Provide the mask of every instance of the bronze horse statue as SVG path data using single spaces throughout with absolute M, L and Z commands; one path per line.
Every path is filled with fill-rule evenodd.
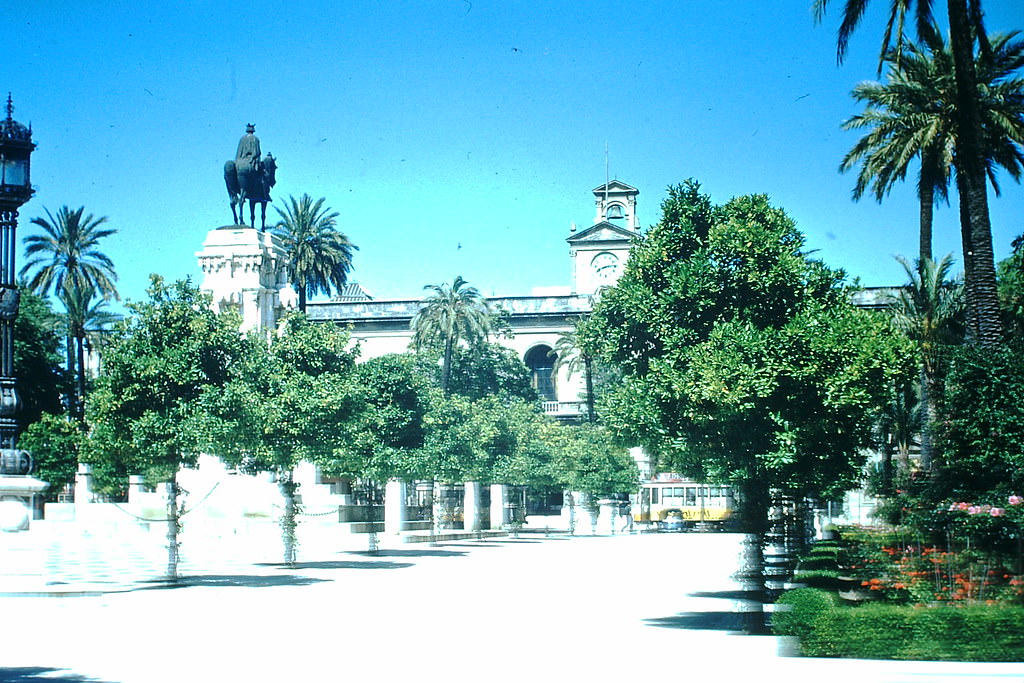
M 258 202 L 261 206 L 261 230 L 266 230 L 266 204 L 271 201 L 270 190 L 276 183 L 276 160 L 269 153 L 261 160 L 257 160 L 252 164 L 236 165 L 236 161 L 230 160 L 225 163 L 224 176 L 233 216 L 236 225 L 244 225 L 244 204 L 248 199 L 250 211 L 250 227 L 255 227 L 255 206 Z

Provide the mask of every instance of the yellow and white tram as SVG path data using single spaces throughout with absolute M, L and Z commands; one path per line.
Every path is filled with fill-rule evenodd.
M 732 516 L 735 505 L 732 488 L 726 485 L 705 484 L 673 475 L 661 474 L 655 479 L 643 483 L 640 491 L 638 511 L 634 515 L 635 522 L 652 523 L 664 528 L 676 526 L 694 527 L 698 525 L 723 528 Z

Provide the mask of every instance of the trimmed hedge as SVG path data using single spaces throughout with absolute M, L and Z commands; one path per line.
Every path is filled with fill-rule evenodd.
M 804 656 L 879 659 L 977 661 L 1024 661 L 1024 608 L 1017 606 L 971 604 L 965 605 L 906 606 L 876 603 L 850 607 L 839 604 L 830 592 L 812 588 L 803 588 L 784 593 L 777 602 L 786 606 L 773 614 L 773 630 L 778 635 L 797 636 L 800 640 L 800 651 Z

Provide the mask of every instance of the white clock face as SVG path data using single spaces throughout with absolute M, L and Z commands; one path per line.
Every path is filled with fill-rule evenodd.
M 620 264 L 617 256 L 609 252 L 602 252 L 595 256 L 591 262 L 591 266 L 597 278 L 603 282 L 614 280 L 619 273 Z

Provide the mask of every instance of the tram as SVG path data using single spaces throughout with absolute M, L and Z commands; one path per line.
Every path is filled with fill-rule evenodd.
M 634 520 L 639 523 L 655 524 L 661 529 L 667 530 L 697 527 L 723 529 L 732 516 L 735 506 L 732 488 L 727 485 L 705 484 L 673 475 L 662 474 L 655 479 L 643 483 L 639 495 L 639 509 L 634 515 Z

